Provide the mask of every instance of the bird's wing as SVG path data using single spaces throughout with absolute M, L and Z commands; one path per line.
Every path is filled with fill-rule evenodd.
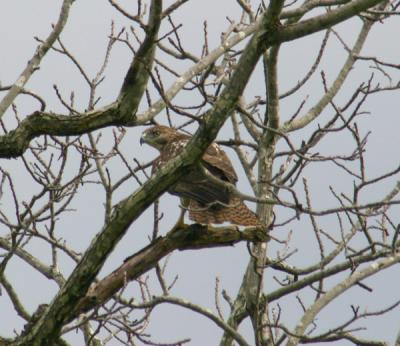
M 235 185 L 238 179 L 235 171 L 227 155 L 217 144 L 213 143 L 213 144 L 209 146 L 202 158 L 202 162 L 207 169 L 213 174 L 217 177 L 222 180 L 227 181 Z

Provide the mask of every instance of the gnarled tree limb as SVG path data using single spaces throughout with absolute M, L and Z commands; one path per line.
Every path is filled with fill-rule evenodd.
M 242 241 L 261 242 L 265 241 L 269 238 L 264 230 L 260 229 L 248 228 L 241 231 L 235 227 L 230 227 L 216 228 L 209 226 L 195 224 L 182 228 L 174 229 L 165 236 L 159 238 L 149 245 L 127 259 L 124 264 L 99 282 L 91 287 L 87 294 L 79 303 L 76 308 L 75 317 L 82 313 L 100 305 L 107 300 L 128 282 L 137 278 L 154 267 L 161 259 L 176 250 L 185 251 L 183 250 L 200 249 L 214 247 L 231 246 Z

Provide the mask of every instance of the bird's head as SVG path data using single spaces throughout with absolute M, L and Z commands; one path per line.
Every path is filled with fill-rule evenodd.
M 159 150 L 160 150 L 170 141 L 174 139 L 177 134 L 176 130 L 172 128 L 160 125 L 157 125 L 152 127 L 145 130 L 142 134 L 140 141 L 141 144 L 145 143 Z

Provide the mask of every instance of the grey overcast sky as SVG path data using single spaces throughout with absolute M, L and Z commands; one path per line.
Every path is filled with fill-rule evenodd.
M 179 275 L 173 294 L 214 310 L 215 277 L 219 277 L 221 287 L 235 297 L 248 261 L 248 253 L 245 243 L 233 247 L 175 253 L 170 257 L 166 277 L 171 281 Z M 1 0 L 0 6 L 0 82 L 2 86 L 12 84 L 25 66 L 38 44 L 33 37 L 46 38 L 56 20 L 61 6 L 61 0 Z M 123 27 L 129 27 L 130 22 L 109 5 L 107 0 L 75 0 L 66 28 L 61 36 L 64 43 L 93 78 L 102 63 L 112 20 L 117 33 Z M 363 135 L 372 130 L 366 151 L 367 172 L 371 178 L 399 165 L 399 103 L 398 90 L 370 97 L 367 109 L 372 113 L 361 118 L 358 124 Z M 192 0 L 173 15 L 174 21 L 183 24 L 180 33 L 184 48 L 199 55 L 202 47 L 203 21 L 208 23 L 209 45 L 211 49 L 218 46 L 221 34 L 229 25 L 227 17 L 238 22 L 241 12 L 234 0 L 204 1 Z M 48 111 L 67 113 L 54 92 L 53 85 L 57 85 L 65 97 L 74 90 L 76 110 L 84 111 L 87 107 L 89 91 L 76 68 L 67 58 L 50 51 L 26 87 L 45 97 Z M 223 333 L 212 322 L 180 307 L 162 305 L 156 308 L 147 331 L 155 341 L 170 342 L 183 338 L 191 338 L 193 346 L 216 345 Z M 369 292 L 356 287 L 341 296 L 337 302 L 327 307 L 318 317 L 319 326 L 325 329 L 351 315 L 350 304 L 360 305 L 362 309 L 374 310 L 387 306 L 399 299 L 400 271 L 397 265 L 365 282 L 374 289 L 373 300 Z M 103 224 L 103 208 L 104 192 L 95 185 L 83 188 L 71 206 L 76 210 L 65 215 L 58 224 L 57 235 L 65 240 L 75 251 L 84 251 Z M 280 92 L 285 92 L 299 81 L 315 59 L 323 34 L 319 33 L 282 46 L 279 66 Z M 10 264 L 6 272 L 29 312 L 34 312 L 38 304 L 48 302 L 57 291 L 56 285 L 41 276 L 16 257 Z M 153 216 L 150 208 L 134 224 L 107 261 L 100 274 L 101 278 L 113 270 L 127 257 L 147 244 L 151 231 Z M 363 51 L 364 55 L 376 55 L 398 64 L 400 52 L 397 36 L 400 28 L 398 20 L 394 18 L 375 26 Z M 132 56 L 128 48 L 122 44 L 116 44 L 112 52 L 105 79 L 97 91 L 101 99 L 99 105 L 106 105 L 117 96 Z M 339 174 L 330 175 L 331 166 L 327 164 L 307 172 L 311 191 L 315 197 L 314 203 L 320 207 L 336 205 L 336 201 L 328 191 L 332 184 L 338 191 L 345 192 L 352 188 L 352 181 Z M 301 219 L 294 228 L 278 231 L 275 236 L 284 238 L 288 231 L 293 230 L 293 248 L 299 249 L 290 261 L 300 266 L 313 263 L 319 255 L 308 223 Z M 399 328 L 400 310 L 396 309 L 384 317 L 357 324 L 367 326 L 368 330 L 359 334 L 365 337 L 383 338 L 393 343 Z M 305 109 L 309 108 L 323 93 L 320 73 L 315 76 L 301 92 L 281 104 L 282 119 L 286 120 L 295 112 L 303 98 L 308 97 Z M 326 53 L 317 71 L 325 71 L 327 82 L 332 81 L 347 55 L 337 39 L 331 36 Z M 157 155 L 156 151 L 146 146 L 139 147 L 140 128 L 127 129 L 128 133 L 121 147 L 128 158 L 146 162 Z M 12 336 L 14 330 L 20 331 L 24 323 L 15 313 L 5 293 L 0 298 L 0 336 Z M 33 189 L 20 161 L 3 159 L 0 163 L 1 167 L 11 172 L 17 181 L 16 190 L 22 199 L 28 199 Z M 163 213 L 162 232 L 169 230 L 179 215 L 178 198 L 164 194 L 160 202 L 160 209 Z M 353 71 L 350 78 L 338 96 L 338 102 L 345 102 L 356 86 L 366 79 L 370 72 L 368 62 Z M 301 316 L 301 308 L 297 303 L 295 295 L 291 295 L 283 301 L 283 320 L 292 328 Z M 249 99 L 264 94 L 262 71 L 258 66 L 244 95 Z M 332 136 L 322 143 L 321 148 L 327 152 L 339 151 L 348 155 L 348 138 Z M 362 23 L 356 18 L 337 27 L 350 46 L 353 42 Z M 39 241 L 34 241 L 26 248 L 45 262 L 50 264 L 51 254 L 47 246 Z M 17 104 L 19 113 L 24 116 L 37 109 L 37 102 L 26 96 L 19 96 Z M 393 180 L 365 194 L 366 200 L 382 197 L 393 184 Z M 120 162 L 110 163 L 112 177 L 118 177 L 127 172 Z M 338 234 L 333 218 L 328 216 L 321 222 L 327 231 Z M 60 270 L 67 275 L 73 268 L 73 262 L 63 257 Z M 74 345 L 84 344 L 81 335 L 71 331 L 67 338 Z M 239 189 L 249 193 L 250 189 L 243 172 L 238 169 L 240 178 Z M 133 192 L 135 187 L 126 186 L 115 198 L 114 202 Z M 117 0 L 121 6 L 133 13 L 135 1 Z M 315 127 L 293 136 L 294 143 L 299 143 Z M 265 280 L 268 290 L 279 287 L 268 273 Z M 189 104 L 197 100 L 186 92 L 178 100 Z M 239 329 L 251 340 L 251 327 L 247 322 Z M 229 126 L 225 126 L 219 138 L 227 138 L 231 135 Z M 270 250 L 271 257 L 281 248 L 281 244 L 273 243 Z M 175 68 L 183 73 L 191 64 L 184 62 Z M 0 209 L 8 211 L 13 208 L 3 200 Z M 377 71 L 376 81 L 385 82 L 385 77 Z M 238 160 L 228 148 L 228 153 L 238 168 Z M 164 81 L 168 86 L 174 79 L 166 74 Z M 132 284 L 130 293 L 139 295 L 137 287 Z M 332 115 L 327 113 L 318 124 L 322 124 Z M 0 224 L 0 237 L 8 232 Z M 162 32 L 167 32 L 171 28 L 164 22 Z M 399 80 L 399 73 L 393 70 L 394 81 Z M 111 132 L 104 130 L 105 139 L 111 138 Z M 309 303 L 314 295 L 302 296 Z M 104 148 L 113 144 L 103 139 Z M 223 307 L 226 317 L 229 311 L 226 303 Z M 15 126 L 15 121 L 9 120 L 9 127 Z M 160 122 L 165 122 L 165 117 L 160 117 Z M 114 340 L 107 345 L 117 345 Z M 154 294 L 161 293 L 157 287 Z M 172 1 L 164 1 L 166 6 Z M 73 164 L 68 169 L 75 170 Z M 10 110 L 7 117 L 12 118 Z

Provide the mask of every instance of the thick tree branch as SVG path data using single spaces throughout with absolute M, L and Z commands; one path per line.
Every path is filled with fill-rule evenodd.
M 76 308 L 75 317 L 82 313 L 87 311 L 102 304 L 120 289 L 128 282 L 137 278 L 154 267 L 164 257 L 176 250 L 182 251 L 187 250 L 226 246 L 231 246 L 241 241 L 262 242 L 267 240 L 267 235 L 264 230 L 251 228 L 240 230 L 235 227 L 216 228 L 197 224 L 195 224 L 182 228 L 174 229 L 165 236 L 159 238 L 148 246 L 126 260 L 124 264 L 112 273 L 90 288 L 87 294 L 79 303 Z
M 141 99 L 146 88 L 150 73 L 153 64 L 156 47 L 157 37 L 162 17 L 162 1 L 152 1 L 152 3 L 149 18 L 149 23 L 146 28 L 146 35 L 145 39 L 137 52 L 127 73 L 118 98 L 119 107 L 118 108 L 120 114 L 119 117 L 124 123 L 130 121 L 135 115 Z
M 292 22 L 299 20 L 299 19 L 307 13 L 308 13 L 315 8 L 322 7 L 333 6 L 338 5 L 342 5 L 350 2 L 352 0 L 308 0 L 310 1 L 305 1 L 301 6 L 295 9 L 289 10 L 283 12 L 281 18 L 284 19 L 288 19 Z
M 26 151 L 32 139 L 44 135 L 64 136 L 73 135 L 78 135 L 106 127 L 112 125 L 121 125 L 120 114 L 117 107 L 119 104 L 115 103 L 104 108 L 89 112 L 83 115 L 75 115 L 71 116 L 59 115 L 50 113 L 36 112 L 24 119 L 17 128 L 0 137 L 0 157 L 5 158 L 12 158 L 20 156 Z
M 353 0 L 324 14 L 305 20 L 295 24 L 285 26 L 276 37 L 277 43 L 287 42 L 331 27 L 361 13 L 362 12 L 381 3 L 386 3 L 386 0 Z
M 262 327 L 264 317 L 262 312 L 259 309 L 259 299 L 262 291 L 263 271 L 260 270 L 265 262 L 264 258 L 266 253 L 267 244 L 255 244 L 252 251 L 253 255 L 250 259 L 231 313 L 228 320 L 228 324 L 236 330 L 246 316 L 250 316 L 255 334 L 256 345 L 260 345 L 268 343 L 268 334 Z M 265 74 L 266 92 L 268 101 L 265 117 L 265 122 L 270 122 L 270 126 L 274 128 L 278 126 L 279 120 L 279 103 L 277 87 L 277 59 L 279 48 L 278 46 L 273 46 L 268 53 L 264 52 L 264 63 L 266 71 Z M 258 156 L 259 162 L 258 183 L 256 187 L 258 198 L 269 199 L 269 184 L 259 182 L 266 182 L 271 180 L 273 154 L 275 150 L 275 134 L 266 132 L 260 139 Z M 257 214 L 262 223 L 268 226 L 270 224 L 272 215 L 272 206 L 270 205 L 259 203 L 257 207 Z M 277 21 L 284 2 L 273 2 L 267 12 Z M 231 345 L 233 341 L 229 333 L 225 332 L 220 342 L 220 346 Z

